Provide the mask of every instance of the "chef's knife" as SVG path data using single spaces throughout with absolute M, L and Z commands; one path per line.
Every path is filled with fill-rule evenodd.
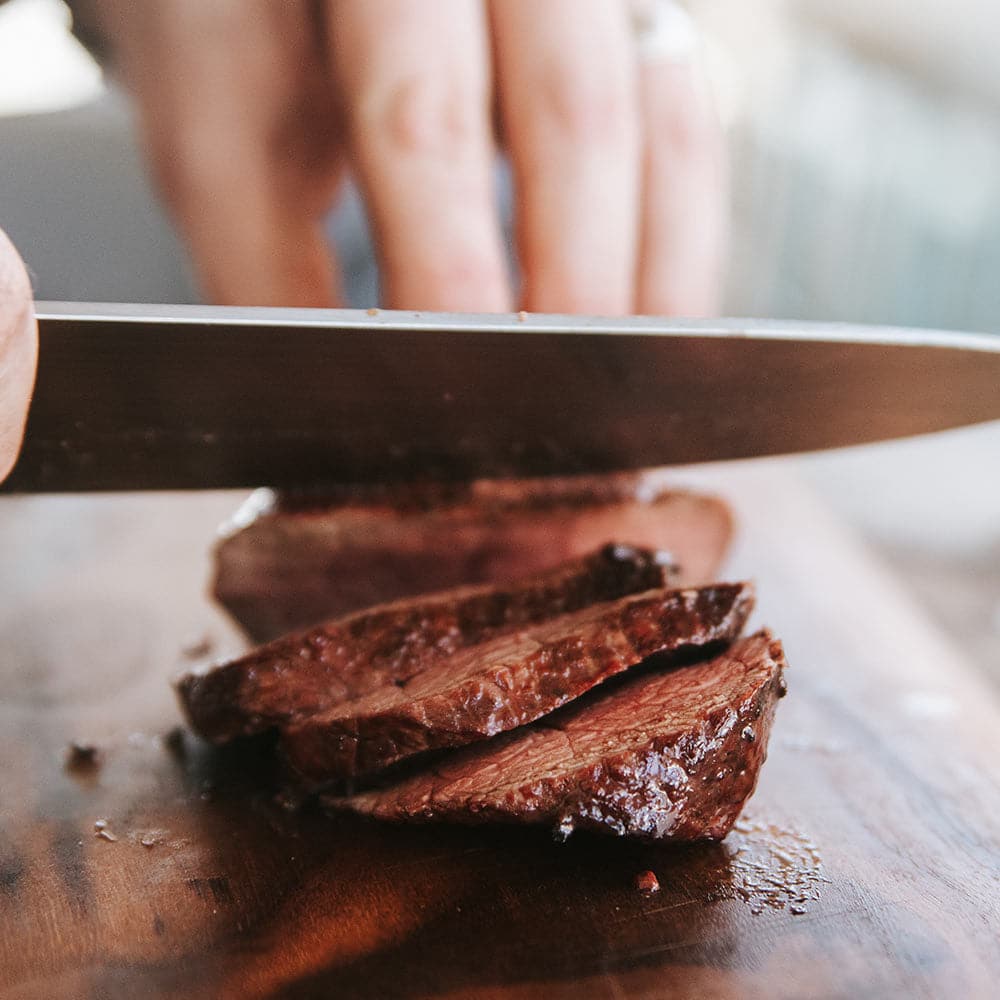
M 1000 336 L 747 320 L 678 321 L 646 318 L 611 320 L 535 315 L 483 315 L 40 303 L 41 346 L 38 376 L 23 453 L 5 488 L 11 492 L 278 486 L 485 476 L 571 474 L 832 448 L 1000 419 Z

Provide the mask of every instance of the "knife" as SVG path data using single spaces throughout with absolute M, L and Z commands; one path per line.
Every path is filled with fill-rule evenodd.
M 614 320 L 542 315 L 468 315 L 404 312 L 39 303 L 40 352 L 38 377 L 21 458 L 3 489 L 12 492 L 313 486 L 338 483 L 587 473 L 824 449 L 917 434 L 1000 418 L 1000 337 L 982 334 L 749 320 L 680 321 L 648 318 Z

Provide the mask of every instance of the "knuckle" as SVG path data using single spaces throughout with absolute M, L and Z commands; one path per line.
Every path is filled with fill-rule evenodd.
M 723 144 L 721 125 L 713 108 L 704 102 L 693 100 L 671 100 L 661 112 L 657 120 L 650 123 L 654 135 L 658 135 L 661 143 L 669 149 L 672 156 L 695 158 L 715 155 L 721 151 Z
M 426 154 L 449 157 L 465 149 L 479 138 L 483 131 L 485 115 L 485 95 L 480 99 L 475 90 L 461 85 L 446 74 L 439 75 L 423 70 L 399 77 L 386 87 L 371 92 L 356 105 L 354 130 L 367 140 L 376 139 L 401 154 Z
M 629 139 L 634 133 L 637 123 L 637 110 L 633 92 L 624 74 L 581 72 L 571 70 L 550 74 L 542 82 L 537 98 L 537 108 L 541 127 L 552 130 L 565 141 L 574 145 L 593 145 Z

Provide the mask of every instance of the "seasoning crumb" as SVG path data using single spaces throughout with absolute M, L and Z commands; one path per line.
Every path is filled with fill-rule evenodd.
M 366 312 L 368 316 L 373 317 L 378 315 L 379 311 L 377 308 L 367 308 Z
M 163 831 L 149 831 L 142 836 L 139 843 L 144 847 L 149 849 L 164 843 L 164 836 Z
M 654 872 L 650 870 L 646 870 L 637 874 L 634 880 L 634 884 L 637 889 L 645 893 L 652 894 L 660 891 L 660 884 L 657 877 Z
M 287 788 L 279 791 L 272 797 L 273 804 L 278 808 L 286 812 L 295 812 L 302 806 L 302 800 L 301 796 L 291 789 Z
M 183 656 L 189 660 L 195 660 L 203 658 L 211 654 L 215 646 L 213 638 L 209 634 L 204 634 L 199 638 L 183 646 L 181 650 Z
M 790 912 L 795 915 L 804 915 L 807 911 L 807 906 L 800 904 L 792 904 L 789 908 Z
M 96 769 L 100 763 L 100 756 L 97 746 L 92 743 L 74 740 L 69 745 L 66 752 L 65 764 L 66 770 L 77 771 L 90 771 Z
M 527 312 L 523 310 L 520 310 L 517 315 L 519 322 L 526 322 L 528 318 Z
M 103 819 L 95 820 L 94 826 L 95 832 L 95 836 L 100 837 L 110 842 L 116 842 L 118 838 L 108 827 L 108 822 Z

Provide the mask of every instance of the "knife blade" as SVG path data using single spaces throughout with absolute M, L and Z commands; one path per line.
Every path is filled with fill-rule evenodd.
M 22 454 L 4 489 L 11 492 L 294 486 L 489 476 L 571 474 L 818 450 L 917 434 L 1000 418 L 1000 336 L 935 331 L 746 320 L 677 321 L 648 318 L 613 320 L 537 315 L 470 315 L 342 310 L 301 310 L 40 303 L 40 365 Z

